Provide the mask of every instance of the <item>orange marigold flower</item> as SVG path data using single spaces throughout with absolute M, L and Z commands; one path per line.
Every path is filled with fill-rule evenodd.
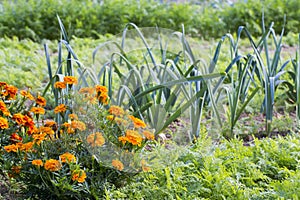
M 69 127 L 67 130 L 67 133 L 70 134 L 74 134 L 75 133 L 75 129 Z
M 26 115 L 25 115 L 23 119 L 25 123 L 24 122 L 24 126 L 29 127 L 34 127 L 35 124 L 33 120 L 30 116 Z
M 30 100 L 34 100 L 34 98 L 30 92 L 25 90 L 21 90 L 20 93 L 20 94 L 26 98 L 28 98 Z
M 57 113 L 61 113 L 65 112 L 67 108 L 66 105 L 62 104 L 58 105 L 56 108 L 55 106 L 54 112 Z
M 129 117 L 132 121 L 134 123 L 134 127 L 136 128 L 143 127 L 141 128 L 146 128 L 146 125 L 142 120 L 135 117 L 131 115 L 129 115 Z
M 117 139 L 124 144 L 127 142 L 127 137 L 123 136 L 121 136 Z
M 46 106 L 46 99 L 43 97 L 39 95 L 38 96 L 36 99 L 36 103 L 41 106 L 43 107 Z
M 105 139 L 102 134 L 103 133 L 97 132 L 92 134 L 91 133 L 88 137 L 87 135 L 87 139 L 86 139 L 88 143 L 89 144 L 93 147 L 101 146 L 105 143 Z
M 9 116 L 10 114 L 9 110 L 7 109 L 6 104 L 2 101 L 0 101 L 0 111 L 2 111 L 2 112 L 5 116 Z
M 75 114 L 69 114 L 69 118 L 72 120 L 78 120 L 78 116 Z
M 84 182 L 86 178 L 87 177 L 85 172 L 82 170 L 76 170 L 72 172 L 72 180 L 75 181 L 79 182 L 80 183 Z
M 143 139 L 141 135 L 136 131 L 132 130 L 127 130 L 126 133 L 126 137 L 128 142 L 134 145 L 142 146 L 141 145 Z
M 55 171 L 59 171 L 61 169 L 61 165 L 59 161 L 54 159 L 50 159 L 46 161 L 44 165 L 44 167 L 45 169 L 53 172 Z
M 77 82 L 78 82 L 76 77 L 72 76 L 65 76 L 64 79 L 64 83 L 67 84 L 72 85 L 73 84 L 77 84 Z
M 28 143 L 24 143 L 21 148 L 23 149 L 21 150 L 25 150 L 27 152 L 31 150 L 34 144 L 34 142 L 26 142 Z
M 108 91 L 107 87 L 99 85 L 96 85 L 95 88 L 97 93 L 107 93 Z
M 73 120 L 71 123 L 71 128 L 80 130 L 81 131 L 85 130 L 86 129 L 86 125 L 82 122 L 77 120 Z
M 143 131 L 143 135 L 149 140 L 154 140 L 155 138 L 154 134 L 152 132 L 145 130 L 147 131 Z
M 68 152 L 65 153 L 59 156 L 60 158 L 62 163 L 65 163 L 76 162 L 76 157 L 72 154 Z
M 44 133 L 48 135 L 53 135 L 54 133 L 54 132 L 51 127 L 41 126 L 39 129 L 39 131 L 41 134 Z
M 111 106 L 108 111 L 109 111 L 110 114 L 117 116 L 122 116 L 126 113 L 125 112 L 121 107 L 117 106 Z
M 43 166 L 43 161 L 40 159 L 36 159 L 38 160 L 32 160 L 32 165 L 34 165 L 39 167 Z
M 70 127 L 72 125 L 70 123 L 66 122 L 61 125 L 65 127 Z
M 5 151 L 9 153 L 9 152 L 13 151 L 11 152 L 17 152 L 18 150 L 18 146 L 14 144 L 10 145 L 4 146 Z
M 104 86 L 96 85 L 95 87 L 97 94 L 96 96 L 99 102 L 106 105 L 107 103 L 108 105 L 108 93 L 107 95 L 108 89 Z
M 87 94 L 91 95 L 95 92 L 95 88 L 85 87 L 83 89 L 82 87 L 79 91 L 79 93 L 83 94 Z
M 7 119 L 6 119 L 2 117 L 0 117 L 0 129 L 5 129 L 9 128 L 9 125 Z
M 14 99 L 18 91 L 18 90 L 15 86 L 9 85 L 7 85 L 4 87 L 5 91 L 4 96 L 7 96 L 9 100 L 10 99 Z
M 43 134 L 33 134 L 32 136 L 34 140 L 35 143 L 39 145 L 40 145 L 40 144 L 44 139 L 45 141 L 45 138 L 47 134 L 45 133 L 41 133 Z
M 64 82 L 55 82 L 54 87 L 59 89 L 63 89 L 66 88 L 66 83 Z
M 22 137 L 20 137 L 17 133 L 13 133 L 10 137 L 10 141 L 11 140 L 14 142 L 18 142 L 22 141 Z
M 47 120 L 46 122 L 45 120 L 44 126 L 48 127 L 52 127 L 57 125 L 57 123 L 55 121 L 51 120 Z
M 112 160 L 112 166 L 118 170 L 121 171 L 124 169 L 124 166 L 122 162 L 118 160 Z
M 25 120 L 24 118 L 26 117 L 24 115 L 20 113 L 17 113 L 13 115 L 12 119 L 18 123 L 20 125 L 24 125 L 26 121 Z
M 7 86 L 7 83 L 5 82 L 0 82 L 0 88 L 3 87 Z
M 38 132 L 38 130 L 36 126 L 34 125 L 30 126 L 29 125 L 27 132 L 28 135 L 31 135 Z
M 38 107 L 32 107 L 30 111 L 34 113 L 35 114 L 43 114 L 41 115 L 45 114 L 45 112 L 44 108 Z

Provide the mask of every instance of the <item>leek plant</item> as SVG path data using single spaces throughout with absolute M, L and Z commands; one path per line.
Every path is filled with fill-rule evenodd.
M 96 54 L 102 55 L 100 49 L 106 48 L 110 45 L 117 47 L 118 52 L 113 52 L 109 60 L 103 64 L 100 70 L 102 72 L 99 77 L 102 81 L 109 89 L 109 94 L 112 102 L 134 111 L 135 115 L 146 120 L 151 127 L 155 129 L 156 134 L 160 133 L 172 123 L 176 119 L 182 115 L 187 109 L 191 109 L 190 116 L 192 127 L 192 137 L 199 137 L 199 127 L 203 105 L 202 99 L 207 95 L 207 88 L 206 84 L 207 80 L 213 79 L 224 75 L 224 73 L 204 73 L 199 68 L 202 60 L 196 59 L 184 34 L 184 28 L 182 33 L 178 32 L 168 32 L 167 37 L 159 32 L 157 28 L 151 36 L 155 42 L 153 43 L 147 39 L 139 28 L 132 23 L 127 25 L 123 32 L 120 44 L 112 41 L 100 45 L 95 51 L 93 55 L 95 62 Z M 142 46 L 136 46 L 135 49 L 130 49 L 137 55 L 136 49 L 142 49 L 142 59 L 132 62 L 128 59 L 132 56 L 126 50 L 126 45 L 130 39 L 125 36 L 130 35 L 129 26 L 134 28 L 130 32 L 135 31 L 134 38 L 134 42 L 141 41 Z M 173 38 L 177 38 L 176 42 L 181 45 L 181 49 L 177 52 L 173 49 L 168 49 Z M 118 90 L 117 94 L 113 94 L 114 89 Z M 198 88 L 194 90 L 195 84 Z M 201 87 L 198 86 L 201 82 Z M 127 102 L 124 100 L 128 98 Z
M 247 39 L 249 39 L 251 45 L 254 52 L 255 60 L 252 64 L 256 67 L 255 72 L 256 76 L 259 81 L 264 93 L 264 100 L 261 109 L 265 114 L 266 124 L 266 132 L 270 135 L 271 131 L 271 127 L 273 112 L 273 108 L 275 96 L 275 92 L 277 88 L 280 83 L 284 82 L 284 80 L 280 80 L 281 75 L 285 73 L 285 69 L 289 62 L 289 60 L 281 64 L 281 56 L 282 40 L 284 32 L 284 27 L 278 39 L 273 28 L 273 24 L 272 22 L 267 31 L 263 21 L 262 25 L 263 29 L 263 34 L 261 38 L 256 45 L 250 33 L 246 28 L 241 26 L 238 31 L 238 36 L 244 31 L 246 35 Z M 271 38 L 275 48 L 275 52 L 273 56 L 270 49 L 269 38 Z

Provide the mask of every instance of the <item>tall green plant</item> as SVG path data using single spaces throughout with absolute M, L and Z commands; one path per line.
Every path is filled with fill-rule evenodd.
M 283 82 L 283 84 L 286 88 L 287 89 L 286 93 L 287 97 L 287 102 L 291 104 L 296 107 L 297 126 L 299 126 L 300 120 L 300 57 L 299 59 L 300 53 L 300 33 L 298 36 L 298 41 L 299 41 L 298 45 L 298 49 L 296 51 L 296 55 L 294 59 L 292 59 L 292 66 L 293 66 L 292 70 L 289 70 L 288 73 L 290 80 L 287 80 Z
M 61 39 L 58 44 L 58 65 L 56 70 L 54 74 L 53 73 L 50 58 L 49 50 L 47 44 L 44 45 L 45 52 L 47 65 L 48 69 L 49 80 L 50 80 L 43 93 L 44 97 L 51 87 L 51 92 L 53 92 L 55 101 L 55 106 L 62 104 L 64 104 L 69 107 L 72 111 L 73 106 L 73 102 L 70 100 L 69 95 L 75 90 L 75 86 L 67 87 L 65 91 L 54 87 L 54 82 L 63 82 L 65 76 L 74 76 L 75 74 L 73 64 L 77 64 L 78 68 L 78 72 L 81 78 L 82 74 L 83 75 L 82 71 L 84 71 L 83 65 L 79 61 L 75 53 L 69 43 L 69 38 L 62 22 L 59 16 L 57 16 L 61 32 Z M 69 112 L 66 112 L 63 117 L 60 113 L 55 115 L 55 119 L 58 124 L 65 122 L 68 118 Z M 63 46 L 65 46 L 67 51 L 67 57 L 63 60 Z
M 263 89 L 264 93 L 264 99 L 261 110 L 265 113 L 266 119 L 266 130 L 269 135 L 271 131 L 271 127 L 273 112 L 273 108 L 275 96 L 275 92 L 278 85 L 284 81 L 280 79 L 281 75 L 285 73 L 285 67 L 288 65 L 289 61 L 287 61 L 281 64 L 281 56 L 282 40 L 284 32 L 284 27 L 278 39 L 273 27 L 273 22 L 267 30 L 265 28 L 264 22 L 262 23 L 263 29 L 263 34 L 258 43 L 256 45 L 249 31 L 244 27 L 240 27 L 238 31 L 238 36 L 244 31 L 251 44 L 256 60 L 253 64 L 256 68 L 255 73 Z M 269 44 L 269 37 L 274 44 L 275 52 L 273 56 L 270 49 L 272 48 Z
M 161 132 L 177 118 L 181 116 L 188 108 L 194 107 L 196 101 L 203 97 L 207 88 L 206 86 L 194 91 L 191 93 L 190 87 L 196 83 L 202 82 L 205 85 L 205 80 L 211 79 L 225 75 L 221 73 L 202 73 L 197 69 L 200 62 L 200 60 L 195 59 L 190 47 L 185 37 L 184 33 L 176 32 L 169 36 L 165 44 L 163 44 L 160 34 L 152 34 L 158 35 L 158 39 L 154 38 L 159 44 L 158 50 L 150 46 L 148 41 L 138 27 L 133 24 L 129 24 L 123 32 L 120 45 L 113 43 L 117 47 L 120 52 L 113 52 L 108 65 L 104 65 L 101 71 L 106 72 L 101 74 L 101 80 L 107 85 L 111 99 L 119 105 L 124 104 L 125 107 L 133 109 L 140 118 L 145 118 L 148 123 L 155 129 L 157 134 Z M 129 60 L 130 55 L 125 52 L 125 41 L 130 39 L 126 38 L 127 28 L 129 25 L 133 27 L 137 34 L 135 42 L 140 39 L 143 45 L 143 54 L 142 61 L 138 61 L 139 65 Z M 176 36 L 182 45 L 182 51 L 173 53 L 177 56 L 172 58 L 166 56 L 168 51 L 173 52 L 168 47 L 169 38 Z M 199 117 L 197 121 L 192 121 L 195 127 L 192 131 L 195 136 L 199 136 Z M 113 94 L 113 88 L 119 88 L 116 99 Z M 94 53 L 94 58 L 99 49 L 106 46 L 102 44 Z M 125 96 L 129 99 L 128 103 L 124 102 Z M 121 67 L 123 62 L 126 68 Z M 157 62 L 161 59 L 161 63 Z M 112 78 L 114 74 L 116 77 Z

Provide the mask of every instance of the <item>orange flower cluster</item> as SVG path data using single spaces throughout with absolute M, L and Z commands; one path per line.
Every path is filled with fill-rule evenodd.
M 37 115 L 41 114 L 41 115 L 45 114 L 45 109 L 41 107 L 32 107 L 30 111 Z
M 22 96 L 30 100 L 34 100 L 35 99 L 31 93 L 29 91 L 21 90 L 20 93 Z
M 22 141 L 22 137 L 17 134 L 18 133 L 14 133 L 10 136 L 10 140 L 13 142 L 21 142 Z
M 9 116 L 10 116 L 10 113 L 5 104 L 3 101 L 0 101 L 0 111 L 4 114 L 2 115 Z
M 78 116 L 75 114 L 69 114 L 69 119 L 74 120 L 78 120 Z
M 96 95 L 97 100 L 98 98 L 99 103 L 101 103 L 105 105 L 109 104 L 108 103 L 109 98 L 108 95 L 108 90 L 105 86 L 97 85 L 96 84 L 95 89 L 97 94 Z
M 125 112 L 121 107 L 117 106 L 114 106 L 114 105 L 110 107 L 108 111 L 109 113 L 115 116 L 122 116 L 126 113 Z
M 121 107 L 117 106 L 111 106 L 108 110 L 109 114 L 111 114 L 106 117 L 106 119 L 118 125 L 123 127 L 125 131 L 125 135 L 119 136 L 118 139 L 121 143 L 122 142 L 124 146 L 127 142 L 133 145 L 142 146 L 142 143 L 144 139 L 150 140 L 154 140 L 154 134 L 148 130 L 144 130 L 147 126 L 145 122 L 140 119 L 135 117 L 131 115 L 126 114 L 126 113 Z M 130 123 L 133 124 L 133 129 L 127 129 L 127 128 L 132 126 L 129 125 Z M 126 118 L 129 118 L 129 121 L 126 120 Z
M 149 140 L 154 140 L 155 138 L 154 134 L 151 132 L 147 130 L 145 130 L 144 132 L 143 130 L 143 135 Z
M 56 113 L 62 113 L 66 112 L 67 108 L 66 105 L 62 104 L 58 105 L 56 108 L 55 106 L 54 113 L 58 114 Z
M 77 78 L 73 76 L 65 76 L 64 79 L 64 81 L 62 82 L 59 81 L 54 83 L 54 87 L 61 90 L 61 89 L 65 89 L 67 85 L 71 85 L 69 86 L 77 84 L 78 82 Z
M 101 146 L 105 143 L 105 139 L 101 133 L 97 132 L 92 134 L 91 133 L 88 137 L 87 135 L 87 143 L 93 147 Z
M 124 137 L 124 136 L 119 137 L 119 140 L 123 142 L 123 144 L 126 142 L 128 142 L 132 144 L 132 145 L 136 145 L 141 146 L 142 141 L 143 139 L 142 137 L 137 131 L 133 130 L 127 130 L 126 132 L 126 136 Z M 123 137 L 125 138 L 121 138 Z
M 129 117 L 132 121 L 134 125 L 135 128 L 141 128 L 139 127 L 143 128 L 146 128 L 146 124 L 141 120 L 131 115 L 129 115 Z
M 65 153 L 59 156 L 60 158 L 62 163 L 65 163 L 76 162 L 76 157 L 72 154 L 68 152 Z
M 85 172 L 82 170 L 76 170 L 72 172 L 72 180 L 75 181 L 79 182 L 80 183 L 84 182 L 86 178 L 87 177 Z
M 124 166 L 122 162 L 116 159 L 114 160 L 112 160 L 112 166 L 116 169 L 120 171 L 122 171 L 124 168 Z
M 72 134 L 75 133 L 76 130 L 78 130 L 82 131 L 86 129 L 86 125 L 82 122 L 78 120 L 72 120 L 71 123 L 69 123 L 65 122 L 62 126 L 66 128 L 67 128 L 67 132 L 68 134 Z
M 65 76 L 64 79 L 64 83 L 70 85 L 77 84 L 78 82 L 76 77 L 72 76 Z
M 9 125 L 7 119 L 6 119 L 2 117 L 0 117 L 0 129 L 8 129 L 9 127 Z
M 34 133 L 35 131 L 36 133 L 37 127 L 36 129 L 35 124 L 33 120 L 30 116 L 21 114 L 22 113 L 17 113 L 13 115 L 12 120 L 14 120 L 18 125 L 22 125 L 28 128 L 27 133 L 28 134 L 30 135 Z
M 108 89 L 105 86 L 97 85 L 94 87 L 86 87 L 82 88 L 79 90 L 79 94 L 83 95 L 83 100 L 91 104 L 96 104 L 97 102 L 97 100 L 100 104 L 107 105 L 109 101 L 108 93 Z
M 19 90 L 15 87 L 11 85 L 9 85 L 3 82 L 1 82 L 0 87 L 0 94 L 4 97 L 6 98 L 4 99 L 10 100 L 15 99 L 16 95 L 18 91 Z
M 30 142 L 24 143 L 18 142 L 18 143 L 5 146 L 4 147 L 5 151 L 9 153 L 10 152 L 26 151 L 27 152 L 31 150 L 34 144 L 34 142 Z
M 61 164 L 58 160 L 52 159 L 50 159 L 46 161 L 44 165 L 44 167 L 45 169 L 53 172 L 55 171 L 59 171 L 61 168 Z
M 55 88 L 61 89 L 65 89 L 66 87 L 66 83 L 64 82 L 56 82 L 54 85 Z
M 38 166 L 39 167 L 43 166 L 43 161 L 39 159 L 37 160 L 32 160 L 32 165 Z
M 36 101 L 36 104 L 42 107 L 45 107 L 46 105 L 46 99 L 43 97 L 39 95 L 38 96 L 35 101 Z

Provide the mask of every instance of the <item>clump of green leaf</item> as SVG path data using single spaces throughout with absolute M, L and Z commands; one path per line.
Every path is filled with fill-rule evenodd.
M 166 167 L 146 174 L 141 174 L 136 177 L 137 181 L 129 184 L 120 189 L 108 188 L 106 192 L 106 197 L 119 199 L 144 198 L 188 199 L 202 198 L 217 199 L 246 199 L 261 198 L 265 199 L 288 198 L 295 198 L 299 193 L 299 156 L 297 152 L 299 151 L 299 136 L 295 134 L 284 138 L 280 137 L 276 139 L 255 140 L 250 146 L 245 146 L 242 141 L 234 139 L 230 141 L 222 140 L 217 144 L 208 139 L 201 138 L 194 146 L 187 148 L 177 162 Z

